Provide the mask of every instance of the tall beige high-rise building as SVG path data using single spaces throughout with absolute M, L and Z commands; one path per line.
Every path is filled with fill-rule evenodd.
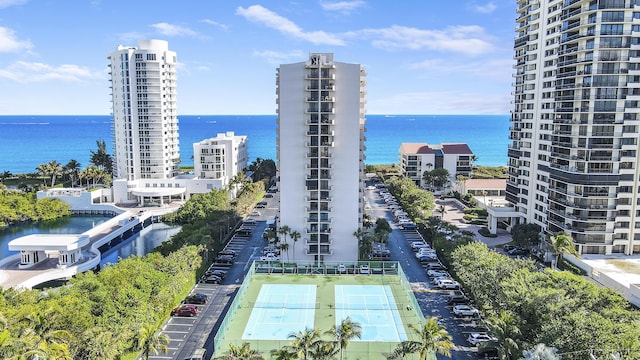
M 581 253 L 598 254 L 620 253 L 629 254 L 640 252 L 640 168 L 638 163 L 640 112 L 640 0 L 518 0 L 515 49 L 514 103 L 508 155 L 509 177 L 507 183 L 507 200 L 513 204 L 523 222 L 539 224 L 547 235 L 565 232 L 571 235 Z
M 358 257 L 358 241 L 353 234 L 362 225 L 364 206 L 363 194 L 364 174 L 365 72 L 361 65 L 336 62 L 332 53 L 311 53 L 307 61 L 281 65 L 277 72 L 278 117 L 277 122 L 277 150 L 280 197 L 279 226 L 286 225 L 301 236 L 295 242 L 288 236 L 290 260 L 314 262 L 333 261 L 356 261 Z

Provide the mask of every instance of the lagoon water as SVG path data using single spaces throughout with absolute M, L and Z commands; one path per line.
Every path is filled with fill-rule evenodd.
M 402 142 L 422 142 L 437 144 L 444 142 L 467 142 L 478 159 L 477 164 L 489 166 L 506 165 L 509 128 L 509 115 L 366 115 L 366 164 L 383 164 L 398 163 L 398 150 Z M 89 165 L 90 151 L 97 149 L 96 141 L 104 139 L 110 152 L 112 148 L 111 116 L 106 115 L 93 116 L 0 116 L 0 172 L 25 173 L 35 172 L 37 165 L 56 160 L 64 165 L 71 159 L 78 160 L 83 168 Z M 180 148 L 182 165 L 193 165 L 193 143 L 215 136 L 219 133 L 231 131 L 238 135 L 248 135 L 249 162 L 259 158 L 276 159 L 276 115 L 243 116 L 237 115 L 179 116 Z

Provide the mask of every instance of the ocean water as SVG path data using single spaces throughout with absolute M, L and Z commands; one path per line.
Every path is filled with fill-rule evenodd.
M 489 166 L 507 165 L 509 115 L 368 115 L 366 125 L 366 164 L 383 164 L 398 163 L 398 150 L 402 142 L 423 142 L 434 144 L 445 142 L 467 142 L 478 159 L 477 164 Z M 82 167 L 89 166 L 90 152 L 97 149 L 96 140 L 105 140 L 110 151 L 112 147 L 111 117 L 107 115 L 90 116 L 0 116 L 0 172 L 25 173 L 35 172 L 38 165 L 54 160 L 65 165 L 71 158 L 79 161 Z M 180 150 L 183 165 L 193 165 L 193 143 L 215 136 L 219 133 L 231 131 L 238 135 L 248 135 L 249 162 L 257 158 L 276 159 L 276 115 L 251 116 L 247 115 L 191 115 L 179 116 Z

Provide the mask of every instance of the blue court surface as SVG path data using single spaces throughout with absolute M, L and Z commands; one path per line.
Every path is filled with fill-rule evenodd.
M 288 340 L 290 334 L 303 331 L 307 328 L 313 329 L 316 303 L 316 285 L 267 284 L 263 284 L 260 291 L 242 336 L 243 340 Z
M 362 335 L 360 341 L 400 342 L 408 339 L 390 287 L 386 285 L 335 285 L 335 318 L 337 326 L 345 317 L 350 317 L 352 321 L 359 323 L 362 329 Z M 358 341 L 357 338 L 351 341 Z

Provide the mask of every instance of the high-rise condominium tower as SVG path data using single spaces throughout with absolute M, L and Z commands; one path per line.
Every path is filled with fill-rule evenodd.
M 581 253 L 640 253 L 640 169 L 638 165 L 640 110 L 640 0 L 517 0 L 517 35 L 514 46 L 515 60 L 514 106 L 510 136 L 512 142 L 508 151 L 509 178 L 507 182 L 507 198 L 521 215 L 523 221 L 539 224 L 548 235 L 564 232 L 571 235 Z
M 113 126 L 115 147 L 114 162 L 114 178 L 130 180 L 145 179 L 169 179 L 177 174 L 180 162 L 176 105 L 176 53 L 168 49 L 168 42 L 160 40 L 143 40 L 138 42 L 138 47 L 130 47 L 118 46 L 117 50 L 109 54 L 113 109 Z
M 277 124 L 277 147 L 280 200 L 279 227 L 286 226 L 301 236 L 294 242 L 290 235 L 286 237 L 292 261 L 355 261 L 358 257 L 358 239 L 353 235 L 362 224 L 363 216 L 364 138 L 365 71 L 360 65 L 335 62 L 331 53 L 312 53 L 306 62 L 280 65 L 277 74 L 278 117 Z

